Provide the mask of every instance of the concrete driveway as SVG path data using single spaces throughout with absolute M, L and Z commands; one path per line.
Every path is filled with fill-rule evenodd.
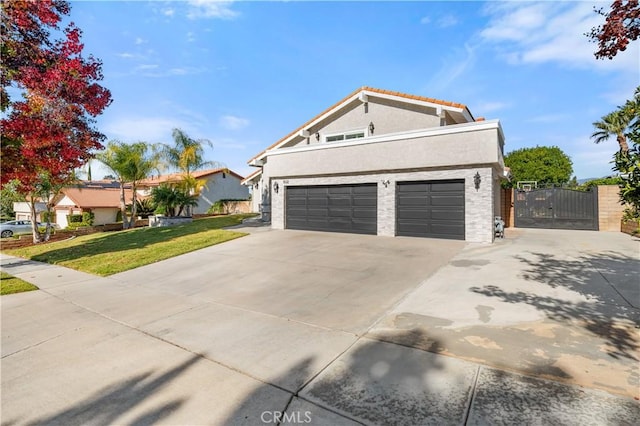
M 634 304 L 634 280 L 637 276 L 637 244 L 625 245 L 630 238 L 618 235 L 612 241 L 624 254 L 597 259 L 599 272 L 589 270 L 581 288 L 559 278 L 568 267 L 565 263 L 544 271 L 544 279 L 536 275 L 535 261 L 553 239 L 544 232 L 521 232 L 493 246 L 475 246 L 453 241 L 256 229 L 253 235 L 107 278 L 99 278 L 63 268 L 3 257 L 2 269 L 38 285 L 41 291 L 2 297 L 2 424 L 328 424 L 484 424 L 491 423 L 634 424 L 640 413 L 628 390 L 633 385 L 632 358 L 637 356 L 637 331 L 632 325 L 637 305 L 618 315 L 621 320 L 605 324 L 616 337 L 613 342 L 588 323 L 587 307 L 602 306 L 603 312 L 618 303 L 615 293 Z M 589 351 L 593 365 L 617 359 L 607 371 L 619 381 L 630 380 L 630 386 L 612 385 L 608 393 L 579 386 L 604 389 L 600 384 L 549 373 L 562 356 L 547 349 L 553 345 L 572 348 L 578 355 Z M 539 292 L 542 297 L 569 298 L 583 316 L 565 318 L 535 305 L 527 304 L 528 295 Z M 540 355 L 533 345 L 518 350 L 519 343 L 497 338 L 502 329 L 510 339 L 520 329 L 523 337 L 542 336 Z M 590 250 L 571 233 L 574 260 Z M 592 238 L 595 254 L 602 250 L 601 233 L 575 234 Z M 610 282 L 622 282 L 616 292 L 597 289 Z M 558 243 L 551 256 L 567 256 L 566 247 Z M 570 277 L 582 278 L 584 265 L 575 265 Z M 580 345 L 566 338 L 576 333 L 587 339 Z M 526 355 L 524 366 L 503 360 Z M 564 323 L 576 320 L 574 327 L 562 335 Z M 620 271 L 627 272 L 626 279 L 615 281 Z M 506 293 L 525 294 L 519 299 Z M 536 378 L 542 374 L 555 380 Z M 493 352 L 509 355 L 488 356 Z

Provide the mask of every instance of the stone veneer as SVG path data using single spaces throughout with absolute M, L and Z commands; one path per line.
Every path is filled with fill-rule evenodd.
M 465 183 L 465 240 L 469 242 L 490 243 L 494 240 L 494 175 L 491 167 L 474 167 L 465 169 L 440 170 L 371 174 L 364 175 L 278 179 L 271 180 L 271 185 L 277 182 L 279 186 L 279 193 L 272 192 L 272 204 L 271 221 L 273 229 L 285 229 L 285 194 L 287 186 L 377 183 L 378 193 L 377 235 L 386 236 L 396 236 L 396 183 L 403 181 L 428 181 L 464 179 Z M 481 177 L 480 189 L 476 190 L 474 186 L 474 176 L 478 172 Z M 386 187 L 382 182 L 388 179 L 389 183 Z

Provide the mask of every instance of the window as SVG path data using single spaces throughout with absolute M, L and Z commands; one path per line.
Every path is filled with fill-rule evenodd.
M 328 142 L 342 141 L 347 140 L 351 140 L 360 138 L 364 138 L 366 135 L 366 130 L 356 130 L 352 131 L 338 134 L 329 135 L 325 137 L 325 141 Z

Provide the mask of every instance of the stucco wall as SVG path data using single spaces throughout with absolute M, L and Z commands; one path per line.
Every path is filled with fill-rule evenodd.
M 109 223 L 113 223 L 116 221 L 117 213 L 120 210 L 116 208 L 95 208 L 90 210 L 94 215 L 94 225 L 100 225 Z
M 279 188 L 279 193 L 272 192 L 272 210 L 271 221 L 273 229 L 285 229 L 285 200 L 286 186 L 307 185 L 377 183 L 378 187 L 378 235 L 395 236 L 396 232 L 396 183 L 401 181 L 465 179 L 465 240 L 469 242 L 489 243 L 493 241 L 494 196 L 499 198 L 499 192 L 494 194 L 495 186 L 493 182 L 494 170 L 490 167 L 477 167 L 465 169 L 407 172 L 344 176 L 274 179 L 271 183 L 278 182 Z M 474 186 L 474 176 L 476 172 L 480 174 L 482 181 L 477 191 Z M 389 184 L 385 187 L 382 182 L 387 180 Z
M 420 137 L 383 142 L 346 144 L 342 146 L 331 147 L 327 144 L 324 149 L 303 148 L 281 149 L 269 156 L 264 171 L 270 177 L 277 177 L 349 173 L 373 172 L 434 167 L 462 167 L 477 164 L 501 164 L 499 130 L 495 129 L 468 131 L 460 133 Z
M 343 108 L 338 117 L 334 116 L 306 129 L 310 132 L 310 138 L 296 137 L 285 146 L 300 146 L 324 144 L 330 144 L 334 142 L 325 142 L 325 136 L 328 135 L 356 130 L 365 130 L 365 134 L 369 136 L 369 123 L 373 123 L 375 128 L 374 135 L 380 135 L 405 131 L 436 127 L 440 126 L 441 120 L 437 115 L 435 108 L 398 102 L 370 96 L 366 106 L 358 100 Z M 319 133 L 320 139 L 316 139 L 315 133 Z
M 225 178 L 221 172 L 207 178 L 206 187 L 202 189 L 199 199 L 198 206 L 193 209 L 194 214 L 205 214 L 211 206 L 217 201 L 221 199 L 248 199 L 249 195 L 249 189 L 245 186 L 241 185 L 241 180 L 231 174 L 225 173 Z

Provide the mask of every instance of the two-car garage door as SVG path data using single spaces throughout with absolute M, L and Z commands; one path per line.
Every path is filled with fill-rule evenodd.
M 377 234 L 377 184 L 350 185 L 292 186 L 286 188 L 286 228 L 291 229 L 373 234 Z M 448 181 L 398 182 L 396 188 L 396 235 L 438 238 L 461 239 L 465 238 L 464 213 L 464 180 Z
M 286 228 L 291 229 L 340 232 L 366 234 L 377 234 L 377 184 L 363 184 L 361 185 L 334 185 L 286 187 Z

